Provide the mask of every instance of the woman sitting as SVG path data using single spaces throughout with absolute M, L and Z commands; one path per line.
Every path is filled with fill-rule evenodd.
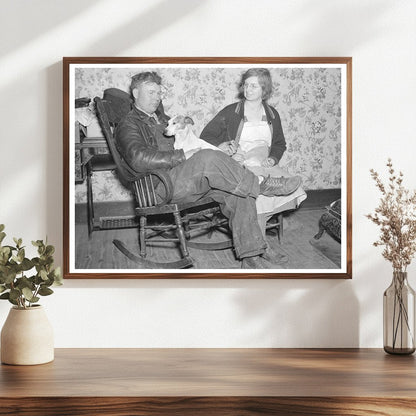
M 266 102 L 272 94 L 273 87 L 270 73 L 267 69 L 259 68 L 253 68 L 248 70 L 243 74 L 239 89 L 241 101 L 229 105 L 222 110 L 206 125 L 201 134 L 201 138 L 217 146 L 234 158 L 248 165 L 258 164 L 264 167 L 271 167 L 278 164 L 286 149 L 286 144 L 278 112 Z
M 273 90 L 272 79 L 269 70 L 264 68 L 250 68 L 242 76 L 239 88 L 239 96 L 241 100 L 225 107 L 208 123 L 201 133 L 200 137 L 210 143 L 215 145 L 251 170 L 257 175 L 265 177 L 270 176 L 281 176 L 288 177 L 292 176 L 285 170 L 277 166 L 287 148 L 279 114 L 276 109 L 269 105 L 266 101 L 271 97 Z M 295 208 L 306 198 L 306 194 L 302 188 L 285 197 L 271 197 L 259 196 L 256 203 L 260 222 L 265 230 L 265 222 L 274 214 L 280 212 L 283 206 Z

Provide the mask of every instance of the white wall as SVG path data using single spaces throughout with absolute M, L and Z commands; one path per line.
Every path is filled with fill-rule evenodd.
M 21 236 L 28 242 L 46 235 L 57 247 L 57 262 L 62 263 L 62 56 L 353 56 L 353 277 L 352 281 L 306 280 L 247 281 L 243 280 L 147 280 L 71 280 L 43 301 L 56 332 L 56 347 L 382 347 L 382 294 L 391 279 L 391 268 L 372 245 L 378 229 L 363 216 L 375 207 L 378 196 L 368 171 L 371 166 L 382 172 L 387 156 L 392 157 L 396 166 L 404 172 L 406 185 L 416 188 L 415 154 L 416 72 L 416 3 L 408 0 L 207 0 L 161 0 L 157 1 L 75 0 L 1 0 L 0 24 L 0 223 L 6 223 L 8 236 Z M 6 317 L 10 305 L 4 301 L 0 306 L 0 326 Z M 416 268 L 414 264 L 410 269 L 410 281 L 416 288 Z

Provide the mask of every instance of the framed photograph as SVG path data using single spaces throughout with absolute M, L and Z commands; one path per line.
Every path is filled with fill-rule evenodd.
M 64 278 L 207 278 L 260 279 L 281 278 L 352 278 L 352 180 L 351 176 L 352 126 L 352 57 L 305 57 L 301 58 L 243 57 L 222 58 L 158 57 L 68 57 L 63 59 L 64 184 L 63 191 Z

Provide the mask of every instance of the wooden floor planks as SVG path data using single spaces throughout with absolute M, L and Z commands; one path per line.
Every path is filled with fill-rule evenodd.
M 330 248 L 329 252 L 334 254 L 332 260 L 323 254 L 317 245 L 313 245 L 309 242 L 318 231 L 318 221 L 324 210 L 320 209 L 302 209 L 284 214 L 284 233 L 282 242 L 274 235 L 267 235 L 267 242 L 273 250 L 282 252 L 289 257 L 289 262 L 283 266 L 277 264 L 271 268 L 276 269 L 338 269 L 340 256 L 341 245 L 328 236 L 324 234 L 319 243 Z M 78 223 L 75 228 L 75 234 L 76 242 L 75 246 L 76 258 L 76 269 L 116 269 L 125 270 L 142 268 L 137 264 L 131 261 L 114 246 L 113 239 L 120 239 L 134 252 L 139 252 L 137 229 L 130 229 L 99 231 L 94 231 L 89 239 L 86 224 Z M 190 248 L 190 253 L 196 264 L 196 269 L 239 269 L 242 265 L 235 257 L 232 249 L 213 251 L 199 250 Z M 163 261 L 169 261 L 179 258 L 179 250 L 171 243 L 151 247 L 148 254 L 149 259 L 157 258 Z M 220 233 L 211 238 L 224 238 Z

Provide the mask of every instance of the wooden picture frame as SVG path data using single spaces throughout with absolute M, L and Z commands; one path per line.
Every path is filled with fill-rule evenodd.
M 64 57 L 63 62 L 63 222 L 64 278 L 140 278 L 153 279 L 178 278 L 231 279 L 310 278 L 352 278 L 352 58 L 348 57 L 132 57 Z M 94 96 L 102 97 L 106 89 L 117 88 L 128 93 L 131 76 L 142 71 L 156 71 L 162 78 L 162 100 L 166 114 L 191 115 L 195 120 L 195 130 L 198 135 L 211 118 L 227 105 L 238 101 L 238 84 L 242 74 L 250 68 L 267 68 L 272 76 L 274 92 L 268 101 L 278 112 L 286 141 L 287 150 L 278 165 L 291 173 L 302 177 L 306 200 L 299 196 L 294 205 L 282 205 L 288 211 L 273 211 L 280 225 L 273 237 L 266 233 L 266 240 L 280 251 L 289 255 L 289 262 L 274 269 L 241 269 L 231 247 L 216 254 L 201 254 L 191 251 L 198 259 L 192 267 L 181 269 L 163 269 L 134 266 L 112 243 L 113 239 L 126 237 L 138 247 L 137 228 L 117 228 L 98 231 L 87 232 L 89 198 L 94 200 L 91 206 L 100 208 L 105 218 L 126 219 L 136 221 L 131 197 L 120 182 L 114 169 L 98 172 L 91 171 L 91 161 L 96 155 L 111 160 L 101 126 L 94 114 Z M 178 248 L 171 245 L 169 249 L 155 245 L 152 255 L 166 256 Z M 281 238 L 283 217 L 284 228 L 282 240 L 279 244 L 272 238 Z M 324 237 L 318 238 L 319 230 L 324 231 Z M 109 218 L 104 215 L 106 210 L 111 211 Z M 308 224 L 301 221 L 309 215 Z M 92 191 L 89 195 L 88 180 Z

